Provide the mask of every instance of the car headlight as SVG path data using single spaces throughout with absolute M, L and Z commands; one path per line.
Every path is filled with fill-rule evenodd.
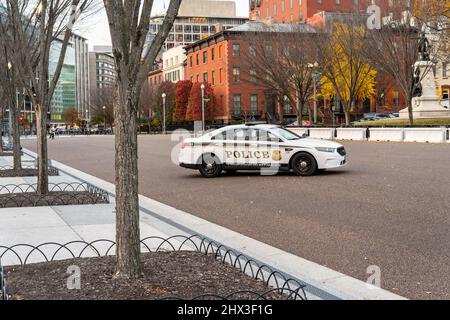
M 334 153 L 336 150 L 336 148 L 319 147 L 316 147 L 316 151 L 317 150 L 321 152 Z

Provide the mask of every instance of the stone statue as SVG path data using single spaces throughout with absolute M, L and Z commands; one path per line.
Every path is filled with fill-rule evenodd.
M 420 70 L 421 69 L 417 68 L 414 73 L 413 80 L 413 84 L 412 82 L 413 88 L 413 93 L 412 91 L 413 97 L 421 97 L 423 92 L 421 83 L 420 78 Z
M 430 45 L 429 41 L 426 36 L 424 32 L 422 32 L 418 42 L 419 57 L 419 61 L 430 61 Z

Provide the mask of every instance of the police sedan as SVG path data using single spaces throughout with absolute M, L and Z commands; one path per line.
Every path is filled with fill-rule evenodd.
M 208 133 L 198 138 L 189 138 L 182 141 L 179 157 L 179 163 L 181 167 L 199 170 L 203 177 L 211 178 L 219 176 L 222 172 L 235 172 L 239 170 L 260 170 L 262 174 L 271 174 L 281 171 L 292 171 L 299 176 L 310 176 L 321 170 L 336 168 L 346 165 L 347 161 L 347 154 L 343 145 L 330 141 L 313 139 L 308 137 L 302 137 L 288 130 L 276 125 L 260 124 L 256 125 L 242 125 L 228 126 Z

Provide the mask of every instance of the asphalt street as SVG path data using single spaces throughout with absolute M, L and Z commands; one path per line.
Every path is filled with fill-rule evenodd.
M 175 142 L 171 142 L 169 137 L 155 136 L 140 136 L 139 145 L 140 193 L 167 204 L 307 259 L 365 281 L 369 276 L 367 268 L 373 265 L 380 266 L 382 287 L 395 293 L 414 299 L 450 299 L 450 145 L 393 143 L 345 142 L 350 162 L 347 167 L 322 173 L 316 176 L 300 178 L 286 172 L 275 176 L 262 176 L 257 173 L 244 173 L 228 174 L 216 179 L 203 179 L 198 172 L 181 168 L 172 162 L 170 157 Z M 114 183 L 114 136 L 68 137 L 58 137 L 49 143 L 50 158 Z M 27 140 L 22 143 L 24 147 L 35 150 L 36 140 Z

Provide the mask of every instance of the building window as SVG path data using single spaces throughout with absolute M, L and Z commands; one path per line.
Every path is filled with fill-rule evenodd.
M 211 51 L 211 60 L 214 61 L 215 59 L 215 48 L 212 48 Z
M 239 94 L 235 95 L 234 94 L 233 98 L 234 114 L 238 115 L 241 114 L 241 95 Z
M 206 50 L 202 52 L 203 56 L 203 64 L 206 64 L 207 62 L 207 51 Z
M 232 73 L 233 71 L 233 82 L 235 83 L 239 83 L 240 81 L 240 68 L 234 67 Z
M 223 82 L 223 70 L 221 67 L 219 70 L 219 83 L 222 84 Z
M 196 64 L 198 67 L 199 63 L 199 55 L 197 52 L 196 57 Z
M 190 59 L 190 66 L 192 69 L 193 65 L 193 57 L 191 54 Z
M 257 74 L 255 69 L 251 68 L 253 69 L 250 69 L 250 82 L 255 83 L 257 82 L 257 77 L 256 79 Z
M 221 44 L 219 47 L 219 59 L 223 58 L 222 57 L 222 50 L 223 46 Z
M 399 93 L 398 91 L 394 91 L 393 94 L 394 105 L 398 108 L 399 106 Z
M 203 75 L 203 81 L 204 83 L 208 83 L 208 74 L 206 71 Z
M 258 95 L 256 94 L 252 94 L 251 97 L 251 111 L 252 115 L 256 114 L 258 111 Z
M 211 75 L 211 82 L 213 86 L 216 84 L 215 81 L 215 72 L 216 71 L 212 70 Z
M 232 56 L 235 57 L 239 57 L 240 55 L 240 45 L 238 44 L 233 44 L 232 49 Z
M 252 57 L 256 57 L 256 46 L 254 45 L 250 45 L 249 48 L 249 52 Z

